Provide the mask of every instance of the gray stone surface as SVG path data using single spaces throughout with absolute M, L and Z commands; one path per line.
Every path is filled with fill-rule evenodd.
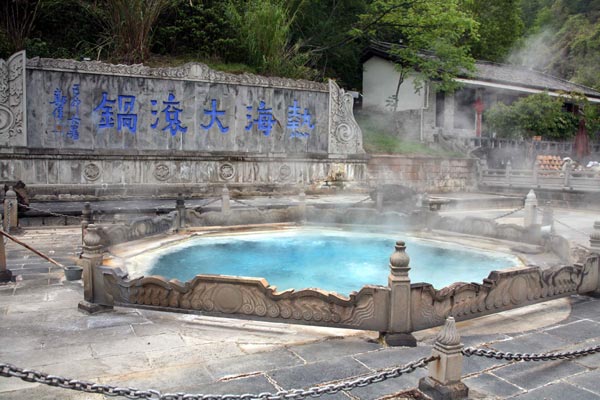
M 375 343 L 364 341 L 348 341 L 341 339 L 337 340 L 330 340 L 326 342 L 317 343 L 298 346 L 293 349 L 293 352 L 307 362 L 320 361 L 347 355 L 358 355 L 381 349 L 382 345 Z
M 483 396 L 501 398 L 508 398 L 524 391 L 525 390 L 504 380 L 500 379 L 492 374 L 484 373 L 463 380 L 463 383 L 469 387 L 470 391 L 474 391 L 482 394 Z
M 278 369 L 269 373 L 278 385 L 286 389 L 301 387 L 309 387 L 326 382 L 340 380 L 350 376 L 366 374 L 372 371 L 349 356 L 340 358 L 291 367 Z
M 553 327 L 546 330 L 544 332 L 571 342 L 578 343 L 593 338 L 600 337 L 600 322 L 582 320 L 566 324 L 555 328 Z
M 493 374 L 515 385 L 529 390 L 537 388 L 545 385 L 561 378 L 572 376 L 585 371 L 587 369 L 570 361 L 547 361 L 539 363 L 525 362 L 519 362 L 493 370 Z
M 563 400 L 567 399 L 588 400 L 596 400 L 600 399 L 600 396 L 566 383 L 561 382 L 555 384 L 549 385 L 514 397 L 514 399 L 525 400 L 538 400 L 542 399 L 547 400 Z
M 276 350 L 276 351 L 240 356 L 233 358 L 225 359 L 207 363 L 207 368 L 215 378 L 220 379 L 229 376 L 233 376 L 261 371 L 268 371 L 280 368 L 291 367 L 303 364 L 302 360 L 286 349 Z

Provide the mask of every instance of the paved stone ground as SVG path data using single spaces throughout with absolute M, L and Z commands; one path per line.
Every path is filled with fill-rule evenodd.
M 378 343 L 376 333 L 276 324 L 119 308 L 112 312 L 90 316 L 77 311 L 76 305 L 82 298 L 81 282 L 65 282 L 59 269 L 12 244 L 7 245 L 9 268 L 21 278 L 16 283 L 0 286 L 0 361 L 59 375 L 109 384 L 159 389 L 163 392 L 180 391 L 195 393 L 252 393 L 313 386 L 357 376 L 380 369 L 404 364 L 429 354 L 437 328 L 415 333 L 420 342 L 417 348 L 387 348 Z M 492 348 L 504 351 L 537 352 L 574 349 L 600 344 L 600 304 L 595 298 L 574 296 L 456 324 L 465 345 Z M 471 398 L 562 399 L 600 399 L 600 353 L 575 360 L 540 362 L 506 362 L 478 357 L 466 358 L 463 371 L 464 381 L 471 389 Z M 80 231 L 72 228 L 27 229 L 19 238 L 64 263 L 73 263 L 79 251 Z M 0 399 L 103 399 L 102 395 L 90 395 L 0 376 Z M 375 399 L 416 387 L 418 379 L 427 373 L 422 369 L 412 374 L 325 398 Z M 564 213 L 576 230 L 590 231 L 593 220 L 600 216 L 570 210 Z M 489 210 L 499 214 L 508 210 Z M 587 243 L 582 234 L 579 243 Z

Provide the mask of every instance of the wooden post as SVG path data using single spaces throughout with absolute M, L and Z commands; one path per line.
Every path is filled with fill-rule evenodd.
M 384 335 L 385 342 L 390 346 L 416 346 L 416 339 L 412 334 L 411 307 L 411 290 L 409 274 L 408 273 L 410 269 L 409 265 L 410 259 L 405 251 L 406 247 L 404 241 L 397 241 L 395 247 L 395 251 L 390 258 L 390 274 L 388 278 L 388 285 L 390 289 L 390 310 L 388 330 Z
M 12 279 L 12 273 L 7 267 L 6 258 L 6 254 L 4 241 L 4 237 L 0 237 L 0 282 L 3 283 L 10 282 Z

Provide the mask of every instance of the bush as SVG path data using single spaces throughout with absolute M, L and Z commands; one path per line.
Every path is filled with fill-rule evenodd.
M 502 103 L 497 103 L 485 112 L 484 116 L 487 130 L 496 133 L 497 137 L 508 138 L 530 138 L 534 136 L 540 136 L 553 140 L 568 139 L 576 134 L 579 120 L 573 113 L 568 112 L 563 109 L 565 98 L 561 97 L 553 97 L 546 93 L 539 93 L 518 100 L 509 106 Z

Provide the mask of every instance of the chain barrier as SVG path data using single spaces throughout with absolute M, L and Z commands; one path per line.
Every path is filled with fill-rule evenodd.
M 21 206 L 26 208 L 30 210 L 36 211 L 48 214 L 54 216 L 64 218 L 69 218 L 76 219 L 80 221 L 84 221 L 82 217 L 73 216 L 64 214 L 57 213 L 47 210 L 39 209 L 26 204 L 18 203 Z
M 252 208 L 256 209 L 259 213 L 263 213 L 264 211 L 264 210 L 268 209 L 268 207 L 264 207 L 260 208 L 252 205 L 240 200 L 232 198 L 231 201 L 238 203 L 245 206 L 245 207 Z
M 344 390 L 351 390 L 358 387 L 362 387 L 411 373 L 417 369 L 424 367 L 429 363 L 439 358 L 439 356 L 431 356 L 426 358 L 422 358 L 400 367 L 389 369 L 363 377 L 345 381 L 335 384 L 331 384 L 303 389 L 283 390 L 275 393 L 245 394 L 240 395 L 224 394 L 225 395 L 172 393 L 163 394 L 157 390 L 140 390 L 133 388 L 126 388 L 89 382 L 52 375 L 33 370 L 23 369 L 10 364 L 0 363 L 0 376 L 19 378 L 27 382 L 34 382 L 56 387 L 89 393 L 95 393 L 110 396 L 122 396 L 132 399 L 177 400 L 250 400 L 254 399 L 269 400 L 299 400 L 308 397 L 319 397 L 325 394 L 334 394 Z
M 519 208 L 518 208 L 507 213 L 501 215 L 494 218 L 492 219 L 495 220 L 500 219 L 506 217 L 524 209 L 524 206 L 523 206 Z
M 518 353 L 504 352 L 488 349 L 480 349 L 469 347 L 463 349 L 462 354 L 467 357 L 474 356 L 479 356 L 498 359 L 521 361 L 544 361 L 566 359 L 571 359 L 586 356 L 591 354 L 600 353 L 600 345 L 595 346 L 573 351 L 564 352 L 544 353 L 539 354 L 535 353 Z

